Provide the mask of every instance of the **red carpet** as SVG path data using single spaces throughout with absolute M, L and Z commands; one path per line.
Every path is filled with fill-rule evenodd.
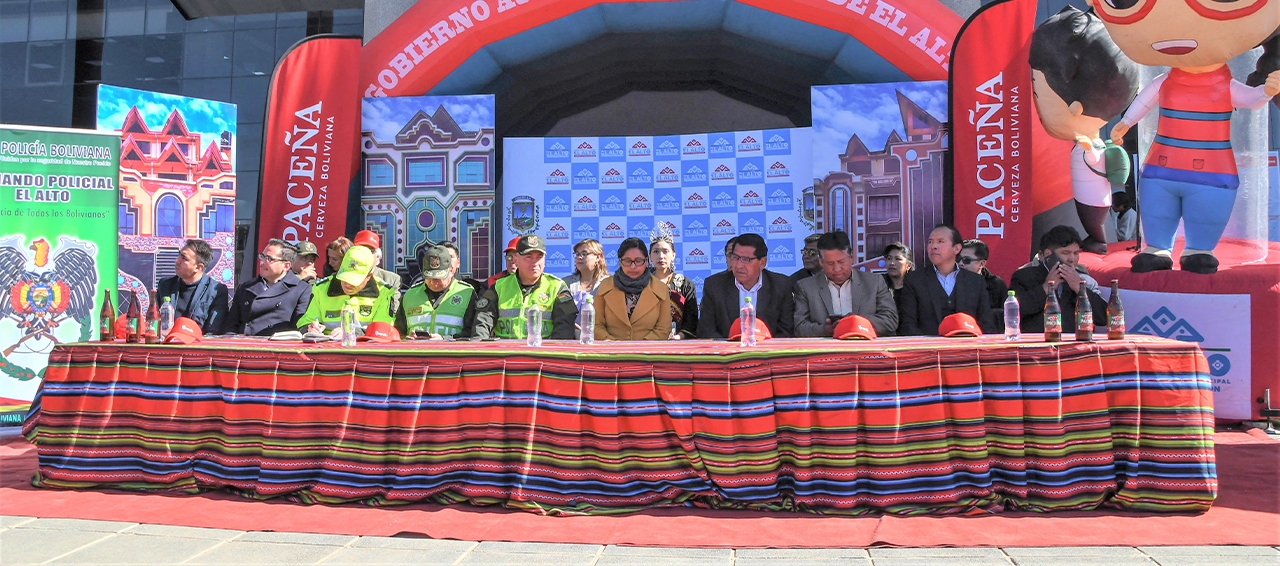
M 283 531 L 386 536 L 399 534 L 448 539 L 699 547 L 810 547 L 931 546 L 1194 545 L 1280 545 L 1280 442 L 1236 431 L 1216 434 L 1220 495 L 1212 509 L 1201 515 L 1163 515 L 1094 511 L 1045 515 L 1022 513 L 969 517 L 824 517 L 811 515 L 667 509 L 622 516 L 552 517 L 495 508 L 427 505 L 381 508 L 357 506 L 307 506 L 283 502 L 254 502 L 223 493 L 197 495 L 140 494 L 111 491 L 56 491 L 35 489 L 28 483 L 36 468 L 35 448 L 18 437 L 0 441 L 0 515 L 107 520 L 256 531 Z

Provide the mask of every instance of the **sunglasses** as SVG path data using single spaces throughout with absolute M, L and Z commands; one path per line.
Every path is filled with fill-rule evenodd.
M 959 255 L 958 260 L 962 265 L 968 265 L 975 262 L 982 261 L 976 257 L 960 256 Z

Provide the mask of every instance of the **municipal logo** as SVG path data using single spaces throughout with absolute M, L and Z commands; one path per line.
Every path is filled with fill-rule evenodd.
M 625 206 L 621 198 L 616 195 L 610 195 L 603 200 L 601 206 L 601 212 L 621 212 L 625 210 Z
M 671 194 L 665 194 L 657 199 L 656 210 L 662 212 L 679 212 L 681 207 L 679 199 L 675 196 Z
M 773 179 L 789 177 L 789 171 L 786 165 L 779 161 L 777 161 L 770 166 L 766 174 L 768 178 Z
M 580 197 L 573 207 L 575 213 L 576 212 L 589 213 L 597 211 L 597 205 L 589 196 L 585 195 Z
M 601 184 L 623 184 L 625 181 L 623 174 L 615 168 L 611 168 L 601 176 Z
M 733 195 L 726 191 L 722 191 L 713 198 L 711 205 L 716 208 L 732 208 L 736 206 L 736 200 Z
M 685 171 L 682 179 L 684 183 L 694 183 L 705 182 L 707 179 L 707 173 L 701 168 L 696 165 L 690 165 Z
M 647 185 L 653 183 L 653 177 L 650 169 L 640 166 L 636 166 L 630 173 L 627 180 L 628 184 L 637 185 Z
M 779 216 L 769 225 L 768 231 L 770 235 L 779 234 L 788 234 L 792 233 L 792 228 L 789 222 L 783 217 Z
M 749 190 L 743 194 L 739 202 L 739 207 L 759 207 L 764 205 L 764 200 L 755 190 Z
M 725 164 L 721 164 L 712 171 L 711 180 L 716 181 L 732 181 L 735 177 L 734 171 Z
M 759 180 L 763 179 L 763 173 L 760 169 L 760 167 L 751 162 L 746 162 L 741 168 L 738 173 L 739 179 L 744 181 L 753 180 Z
M 783 264 L 790 262 L 794 262 L 794 254 L 786 245 L 780 245 L 771 248 L 769 255 L 776 261 Z
M 601 230 L 601 239 L 624 239 L 626 236 L 624 230 L 616 223 L 611 223 Z
M 570 236 L 567 228 L 560 224 L 557 223 L 548 229 L 546 237 L 549 240 L 568 240 Z
M 706 265 L 710 263 L 710 259 L 704 251 L 696 247 L 689 252 L 685 260 L 686 265 Z
M 548 268 L 555 269 L 568 269 L 570 262 L 568 257 L 562 251 L 556 251 L 547 256 L 546 264 Z
M 642 141 L 636 141 L 631 147 L 627 149 L 627 157 L 636 158 L 651 157 L 651 149 Z
M 684 206 L 684 210 L 699 209 L 706 209 L 708 205 L 704 197 L 698 193 L 695 192 L 685 199 Z
M 768 194 L 767 201 L 767 205 L 771 207 L 777 206 L 789 209 L 792 203 L 792 197 L 790 192 L 782 188 L 777 188 Z
M 512 198 L 508 221 L 513 230 L 522 233 L 527 233 L 536 229 L 538 222 L 538 208 L 534 198 L 527 195 L 519 195 Z
M 688 238 L 704 238 L 708 236 L 708 229 L 700 220 L 694 220 L 684 227 L 684 235 Z
M 597 157 L 597 150 L 588 142 L 584 141 L 574 148 L 573 153 L 573 157 L 579 159 L 593 159 Z
M 664 167 L 656 176 L 656 181 L 659 183 L 678 183 L 680 179 L 679 174 L 670 167 Z
M 738 143 L 737 148 L 739 152 L 756 152 L 760 151 L 762 147 L 760 142 L 750 135 L 745 135 Z
M 1151 335 L 1183 341 L 1192 342 L 1203 342 L 1205 337 L 1193 327 L 1184 319 L 1178 318 L 1168 307 L 1162 307 L 1150 316 L 1143 318 L 1129 331 L 1133 333 Z
M 630 227 L 629 236 L 643 239 L 650 236 L 651 227 L 644 222 L 638 221 Z
M 681 150 L 676 144 L 669 140 L 665 140 L 660 143 L 657 146 L 654 153 L 655 157 L 664 158 L 676 158 L 681 154 Z
M 738 234 L 733 224 L 727 219 L 721 219 L 712 229 L 712 236 L 734 236 Z
M 561 169 L 556 169 L 548 175 L 546 182 L 547 185 L 565 185 L 569 184 L 569 178 Z
M 603 145 L 600 149 L 599 154 L 601 158 L 625 158 L 625 151 L 623 147 L 615 141 L 611 140 Z
M 596 227 L 591 224 L 585 222 L 578 225 L 573 232 L 573 240 L 594 239 L 598 237 Z
M 574 183 L 580 185 L 594 185 L 598 181 L 596 173 L 589 168 L 585 168 L 585 167 L 575 173 L 573 180 Z
M 711 151 L 718 153 L 732 153 L 734 150 L 733 146 L 727 138 L 721 137 L 712 142 Z
M 771 152 L 784 152 L 788 153 L 791 151 L 789 137 L 785 137 L 779 133 L 771 133 L 765 141 L 765 149 Z
M 653 203 L 641 193 L 632 199 L 628 206 L 629 211 L 636 212 L 648 212 L 653 210 Z
M 765 231 L 765 228 L 761 222 L 755 218 L 751 218 L 742 223 L 742 231 L 745 233 L 754 233 L 763 235 Z
M 547 210 L 549 214 L 564 213 L 569 213 L 570 209 L 569 203 L 565 199 L 558 195 L 551 198 L 546 205 Z
M 685 145 L 683 149 L 683 155 L 688 156 L 701 156 L 706 154 L 706 148 L 698 139 L 690 139 Z
M 544 148 L 544 159 L 549 161 L 552 160 L 566 160 L 570 158 L 570 153 L 567 147 L 560 141 L 553 141 L 552 143 Z

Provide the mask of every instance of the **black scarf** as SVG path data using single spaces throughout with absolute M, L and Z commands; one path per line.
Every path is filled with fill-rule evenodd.
M 615 286 L 620 290 L 629 295 L 637 295 L 643 291 L 649 285 L 652 275 L 651 271 L 645 270 L 639 278 L 630 278 L 619 268 L 613 275 L 613 281 Z

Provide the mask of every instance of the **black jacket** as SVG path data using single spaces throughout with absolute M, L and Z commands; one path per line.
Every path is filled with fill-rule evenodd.
M 698 325 L 698 338 L 709 339 L 723 339 L 728 337 L 733 321 L 738 318 L 742 305 L 732 272 L 720 272 L 708 277 L 704 282 Z M 792 284 L 788 276 L 766 270 L 761 270 L 762 284 L 757 296 L 756 318 L 765 323 L 773 337 L 794 337 L 794 321 L 795 303 Z
M 1003 305 L 1007 297 L 1008 287 L 1001 278 L 984 268 L 982 273 L 988 294 L 992 313 L 993 332 L 1000 333 L 1004 331 Z
M 212 279 L 207 273 L 197 283 L 195 292 L 188 306 L 187 312 L 176 312 L 176 316 L 190 318 L 200 326 L 202 333 L 208 335 L 221 334 L 226 317 L 229 293 L 225 285 Z M 157 296 L 158 304 L 163 304 L 163 298 L 168 297 L 176 308 L 178 301 L 179 278 L 175 275 L 161 280 L 157 287 Z
M 948 310 L 970 314 L 977 320 L 984 333 L 996 333 L 988 293 L 982 276 L 959 267 L 952 295 L 948 297 L 938 279 L 935 267 L 927 264 L 923 269 L 911 271 L 905 276 L 903 287 L 900 291 L 901 299 L 898 334 L 902 336 L 919 335 L 934 336 L 938 335 L 940 323 Z
M 230 307 L 224 331 L 228 333 L 250 336 L 269 336 L 280 331 L 297 330 L 297 322 L 306 311 L 311 300 L 313 285 L 303 281 L 290 271 L 270 288 L 266 288 L 261 276 L 240 285 L 237 289 Z
M 1043 313 L 1047 295 L 1043 285 L 1048 275 L 1048 269 L 1043 265 L 1038 263 L 1018 269 L 1011 278 L 1010 288 L 1015 291 L 1020 307 L 1022 333 L 1044 332 Z M 1107 304 L 1097 292 L 1096 282 L 1086 274 L 1081 274 L 1081 288 L 1086 290 L 1092 310 L 1096 333 L 1099 326 L 1105 332 L 1107 321 L 1106 310 Z M 1062 328 L 1064 333 L 1074 333 L 1076 329 L 1076 307 L 1077 293 L 1071 290 L 1069 286 L 1063 285 L 1058 295 L 1060 308 L 1062 313 Z

